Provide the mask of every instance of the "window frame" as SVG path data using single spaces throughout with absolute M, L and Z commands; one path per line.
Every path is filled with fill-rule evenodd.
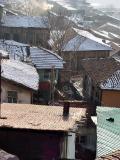
M 17 103 L 18 101 L 18 92 L 14 90 L 8 90 L 7 93 L 7 99 L 8 103 Z M 11 92 L 11 93 L 10 94 L 10 92 Z

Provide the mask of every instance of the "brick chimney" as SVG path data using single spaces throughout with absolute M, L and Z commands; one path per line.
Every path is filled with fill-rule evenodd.
M 63 117 L 68 117 L 69 115 L 70 103 L 69 101 L 65 101 L 64 103 L 63 110 Z

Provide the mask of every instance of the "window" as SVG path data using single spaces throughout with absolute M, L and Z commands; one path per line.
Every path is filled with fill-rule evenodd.
M 10 34 L 8 33 L 4 33 L 4 39 L 9 40 L 10 38 Z
M 19 41 L 19 35 L 18 34 L 14 34 L 13 36 L 13 40 L 20 42 Z
M 44 73 L 44 80 L 49 80 L 50 78 L 50 70 L 45 70 Z
M 17 92 L 15 91 L 8 91 L 8 103 L 17 103 Z

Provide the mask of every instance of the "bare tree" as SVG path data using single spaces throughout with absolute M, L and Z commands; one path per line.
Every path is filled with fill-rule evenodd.
M 73 36 L 73 32 L 70 32 L 71 29 L 73 25 L 72 25 L 71 21 L 68 20 L 65 15 L 67 14 L 59 12 L 59 15 L 57 12 L 57 14 L 52 12 L 48 12 L 47 19 L 48 17 L 48 22 L 50 33 L 50 40 L 49 42 L 52 47 L 52 49 L 56 52 L 61 56 L 62 56 L 62 52 L 64 48 L 67 41 Z

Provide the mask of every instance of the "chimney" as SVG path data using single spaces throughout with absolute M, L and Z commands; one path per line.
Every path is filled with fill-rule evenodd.
M 70 102 L 69 101 L 65 101 L 64 103 L 63 110 L 63 117 L 68 117 L 69 115 Z

